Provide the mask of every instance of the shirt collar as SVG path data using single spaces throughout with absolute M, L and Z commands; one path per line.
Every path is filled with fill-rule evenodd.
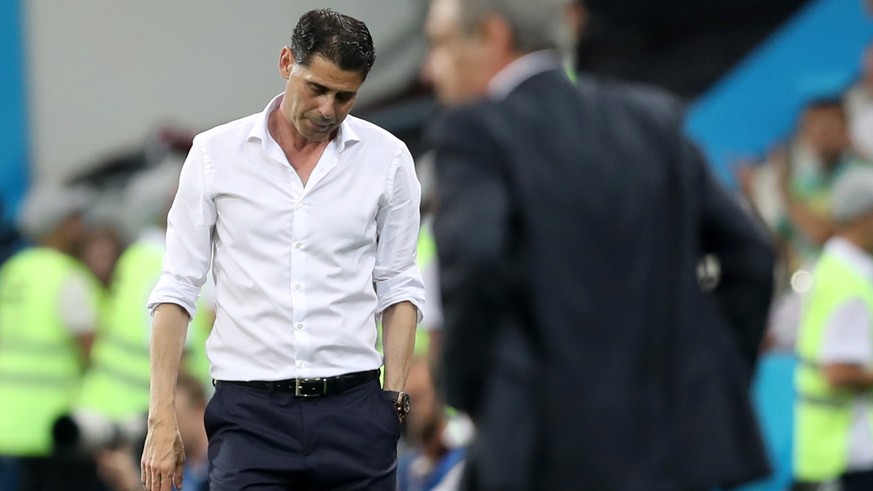
M 824 250 L 829 253 L 842 259 L 855 269 L 868 280 L 873 281 L 873 258 L 871 255 L 848 240 L 841 237 L 832 237 L 825 245 Z
M 247 137 L 247 141 L 258 140 L 263 144 L 273 141 L 273 137 L 269 134 L 268 127 L 268 123 L 270 115 L 274 110 L 278 109 L 280 104 L 284 97 L 284 93 L 280 93 L 274 97 L 256 119 Z M 353 116 L 347 116 L 345 120 L 340 124 L 337 134 L 332 143 L 336 145 L 339 151 L 343 151 L 355 143 L 360 141 L 360 137 L 354 130 L 349 120 Z
M 489 83 L 487 89 L 487 93 L 490 98 L 498 100 L 505 98 L 522 83 L 528 79 L 543 72 L 555 69 L 562 69 L 562 60 L 557 50 L 540 50 L 522 56 L 512 62 L 495 75 Z

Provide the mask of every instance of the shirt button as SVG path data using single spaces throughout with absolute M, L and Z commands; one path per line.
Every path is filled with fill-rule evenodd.
M 304 326 L 303 325 L 302 323 L 298 323 L 296 326 L 297 331 L 298 330 L 302 330 Z
M 303 207 L 303 202 L 298 202 L 296 208 L 299 209 Z
M 298 242 L 295 244 L 295 248 L 299 248 L 298 249 L 302 247 L 302 243 Z
M 303 361 L 299 360 L 297 361 L 296 362 L 296 366 L 299 367 L 303 367 L 305 365 Z
M 294 288 L 299 290 L 300 289 L 302 288 L 302 285 L 298 283 L 294 285 Z

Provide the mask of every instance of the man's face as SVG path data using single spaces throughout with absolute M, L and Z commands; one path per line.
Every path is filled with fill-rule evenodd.
M 354 105 L 358 91 L 363 81 L 363 73 L 343 70 L 332 62 L 319 55 L 312 56 L 308 67 L 295 62 L 291 49 L 284 47 L 280 56 L 280 72 L 287 80 L 284 98 L 281 104 L 281 111 L 284 117 L 304 139 L 311 141 L 322 141 L 329 138 L 333 132 L 346 117 Z
M 488 82 L 487 63 L 488 58 L 487 49 L 482 39 L 474 33 L 464 32 L 458 24 L 460 6 L 458 0 L 434 0 L 431 4 L 425 27 L 429 48 L 423 68 L 423 78 L 433 84 L 436 93 L 441 102 L 447 105 L 455 105 L 482 97 L 486 91 Z
M 843 114 L 839 108 L 823 107 L 808 110 L 805 115 L 803 123 L 803 134 L 806 141 L 815 152 L 827 163 L 836 160 L 850 145 L 847 127 Z

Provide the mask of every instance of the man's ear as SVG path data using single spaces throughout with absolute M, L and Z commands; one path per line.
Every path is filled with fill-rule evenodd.
M 515 51 L 515 41 L 513 32 L 509 24 L 504 17 L 497 14 L 490 13 L 485 15 L 479 24 L 477 32 L 484 45 L 489 49 L 493 49 L 496 53 L 505 53 Z
M 292 51 L 287 45 L 281 49 L 278 65 L 279 72 L 282 77 L 287 80 L 289 78 L 292 71 L 295 63 L 295 59 Z

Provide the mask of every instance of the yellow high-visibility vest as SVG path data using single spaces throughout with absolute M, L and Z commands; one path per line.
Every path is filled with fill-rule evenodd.
M 69 411 L 77 396 L 83 365 L 81 352 L 69 330 L 62 322 L 59 309 L 61 287 L 71 274 L 85 273 L 84 266 L 65 254 L 49 248 L 32 248 L 17 253 L 0 268 L 0 402 L 0 455 L 21 456 L 48 456 L 52 449 L 51 428 L 57 418 Z
M 795 376 L 797 399 L 795 406 L 794 474 L 798 480 L 816 482 L 830 481 L 847 470 L 849 441 L 853 416 L 853 405 L 857 397 L 873 397 L 873 390 L 862 393 L 850 390 L 834 388 L 828 382 L 821 367 L 820 356 L 828 320 L 835 311 L 848 300 L 860 298 L 865 300 L 868 309 L 873 313 L 873 285 L 870 280 L 862 276 L 841 258 L 825 251 L 819 259 L 813 274 L 814 282 L 802 315 L 797 345 L 798 365 Z M 869 416 L 873 428 L 873 409 Z
M 160 249 L 139 243 L 134 243 L 125 250 L 119 259 L 113 277 L 105 322 L 98 333 L 91 351 L 91 364 L 84 378 L 78 406 L 96 412 L 116 421 L 148 412 L 149 404 L 149 385 L 150 371 L 149 348 L 149 326 L 147 322 L 146 300 L 161 271 L 162 254 Z

